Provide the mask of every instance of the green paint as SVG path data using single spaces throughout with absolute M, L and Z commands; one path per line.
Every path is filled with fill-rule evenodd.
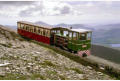
M 91 45 L 91 41 L 89 40 L 69 40 L 68 44 L 68 48 L 74 51 L 77 51 L 82 50 L 80 51 L 85 50 L 86 50 L 90 49 Z M 86 45 L 86 47 L 81 47 L 84 45 Z
M 78 51 L 87 50 L 91 48 L 91 40 L 68 40 L 68 47 L 67 45 L 68 49 L 71 49 L 73 51 Z M 56 34 L 56 36 L 58 36 L 65 37 L 66 39 L 66 37 L 61 34 Z M 55 39 L 55 43 L 57 43 L 57 39 Z M 84 45 L 86 45 L 86 47 L 81 47 Z

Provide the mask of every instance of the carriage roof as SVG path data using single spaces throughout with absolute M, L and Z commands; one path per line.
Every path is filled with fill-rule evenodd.
M 52 29 L 60 29 L 70 31 L 78 32 L 82 33 L 87 32 L 93 32 L 91 30 L 85 29 L 72 29 L 65 27 L 56 27 Z
M 85 29 L 69 29 L 76 32 L 91 32 L 91 30 Z
M 36 24 L 31 22 L 23 21 L 18 21 L 18 23 L 26 24 L 29 25 L 36 26 L 41 28 L 52 29 L 61 29 L 71 31 L 78 32 L 82 32 L 80 33 L 85 32 L 91 32 L 91 30 L 83 29 L 72 29 L 65 27 L 55 27 L 42 25 Z
M 23 21 L 18 21 L 18 23 L 26 24 L 29 25 L 36 26 L 41 28 L 42 27 L 43 28 L 50 29 L 54 28 L 52 26 L 48 26 L 36 24 L 31 22 Z

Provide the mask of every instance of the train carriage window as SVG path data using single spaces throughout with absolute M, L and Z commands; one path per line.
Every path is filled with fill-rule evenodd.
M 27 31 L 30 31 L 30 28 L 27 24 Z
M 44 28 L 45 34 L 44 36 L 48 35 L 47 34 L 47 30 L 45 29 Z
M 45 36 L 45 29 L 43 29 L 43 36 Z
M 81 33 L 80 36 L 80 40 L 86 40 L 86 33 Z
M 31 32 L 31 25 L 29 31 Z
M 72 32 L 69 32 L 69 39 L 72 39 Z
M 38 34 L 40 34 L 40 28 L 38 28 Z
M 34 33 L 36 33 L 36 27 L 34 27 Z
M 77 33 L 75 32 L 73 32 L 73 40 L 76 40 L 77 38 Z
M 25 30 L 28 31 L 28 27 L 29 26 L 25 25 Z
M 43 29 L 41 27 L 40 35 L 43 35 Z
M 63 31 L 63 36 L 68 36 L 68 31 Z
M 29 25 L 28 31 L 30 32 L 31 27 Z
M 57 30 L 55 30 L 55 33 L 57 33 Z
M 33 29 L 31 25 L 30 28 L 30 32 L 33 32 Z
M 27 25 L 25 25 L 25 30 L 27 30 Z
M 76 38 L 78 41 L 79 35 L 79 33 L 76 32 Z
M 21 29 L 24 29 L 24 24 L 21 24 Z
M 37 29 L 39 28 L 35 27 L 36 29 L 35 33 L 37 33 Z
M 91 40 L 91 33 L 89 31 L 87 34 L 87 40 Z
M 53 30 L 51 30 L 51 33 L 53 33 Z
M 26 29 L 24 30 L 27 30 L 27 28 L 26 24 L 25 27 Z
M 32 25 L 32 31 L 34 34 L 34 27 Z
M 53 33 L 56 33 L 56 31 L 54 30 L 50 31 Z
M 46 30 L 46 35 L 48 38 L 48 30 Z
M 29 26 L 27 26 L 27 31 L 29 31 Z
M 47 30 L 47 37 L 49 37 L 49 30 Z
M 34 33 L 34 27 L 32 25 L 32 31 L 30 31 Z
M 47 30 L 45 28 L 45 36 L 47 36 Z
M 45 28 L 45 37 L 47 34 L 47 30 Z
M 55 32 L 57 31 L 53 30 L 54 33 L 57 33 Z
M 24 27 L 24 30 L 26 30 L 26 26 L 24 25 L 23 29 Z
M 60 34 L 60 30 L 57 30 L 57 34 Z
M 56 33 L 56 31 L 54 30 L 50 31 L 53 33 Z
M 47 38 L 47 30 L 45 30 L 45 35 Z
M 25 25 L 23 25 L 22 29 L 26 30 L 25 29 Z
M 50 37 L 50 30 L 48 30 L 48 37 Z
M 20 23 L 18 23 L 18 27 L 20 30 Z
M 36 28 L 36 32 L 38 35 L 38 27 L 34 27 Z
M 32 31 L 30 32 L 34 32 L 34 27 L 32 25 Z

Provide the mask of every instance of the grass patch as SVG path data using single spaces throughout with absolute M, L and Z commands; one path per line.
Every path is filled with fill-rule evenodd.
M 59 76 L 56 71 L 46 70 L 46 74 L 48 75 L 44 75 L 49 79 L 52 80 L 58 80 L 59 78 Z
M 82 74 L 84 73 L 77 68 L 69 68 L 72 70 L 80 74 Z
M 120 80 L 120 72 L 115 71 L 114 69 L 108 66 L 105 67 L 105 72 L 113 75 L 111 76 L 113 77 L 117 77 L 118 80 Z
M 38 79 L 37 78 L 42 80 L 46 80 L 45 77 L 40 74 L 32 74 L 31 79 L 32 80 Z
M 60 75 L 59 76 L 61 80 L 66 80 L 66 78 L 64 76 Z
M 50 61 L 44 61 L 44 63 L 40 63 L 41 65 L 48 66 L 55 67 L 57 66 Z
M 46 71 L 48 75 L 56 75 L 58 73 L 56 71 L 52 71 L 48 70 Z
M 68 71 L 70 70 L 70 69 L 64 66 L 64 69 Z
M 20 58 L 18 56 L 14 57 L 15 56 L 10 56 L 4 55 L 6 56 L 0 57 L 0 59 L 5 60 L 18 60 Z
M 14 74 L 11 73 L 7 74 L 3 77 L 0 76 L 0 80 L 25 80 L 29 77 L 27 76 L 18 74 Z

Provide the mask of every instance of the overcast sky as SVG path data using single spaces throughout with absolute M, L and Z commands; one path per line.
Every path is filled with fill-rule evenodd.
M 120 1 L 117 1 L 113 2 L 108 0 L 106 1 L 86 1 L 62 0 L 42 0 L 40 1 L 0 1 L 0 24 L 7 25 L 16 25 L 16 22 L 19 21 L 30 21 L 32 22 L 41 21 L 45 22 L 49 24 L 56 24 L 60 23 L 75 24 L 75 23 L 80 24 L 101 24 L 116 23 L 120 23 Z

